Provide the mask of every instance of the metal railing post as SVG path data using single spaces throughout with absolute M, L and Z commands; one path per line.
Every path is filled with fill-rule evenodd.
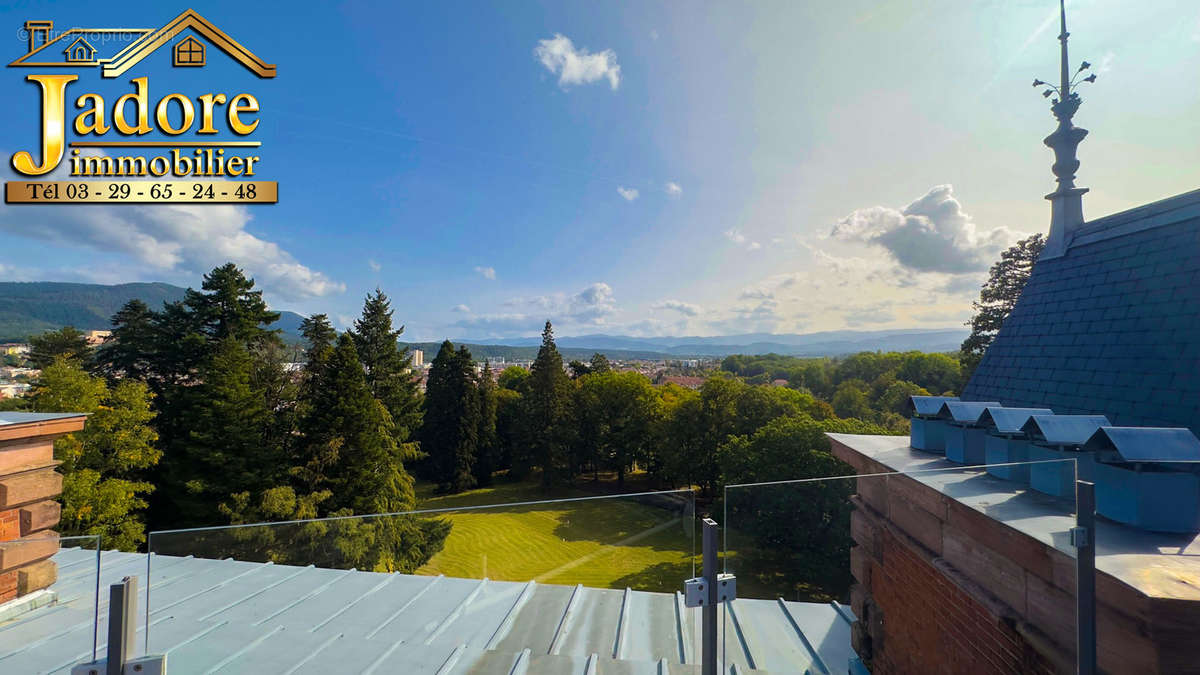
M 1072 533 L 1072 542 L 1076 549 L 1076 568 L 1077 584 L 1076 593 L 1077 615 L 1077 672 L 1081 675 L 1094 675 L 1096 671 L 1096 608 L 1095 585 L 1095 504 L 1094 483 L 1077 479 L 1077 524 Z
M 133 576 L 123 578 L 122 582 L 110 585 L 110 597 L 106 675 L 122 675 L 125 663 L 133 656 L 136 633 L 136 616 L 137 578 Z
M 703 607 L 702 656 L 702 675 L 717 675 L 718 613 L 717 588 L 718 577 L 717 556 L 718 543 L 717 538 L 717 523 L 710 518 L 703 518 L 703 577 L 706 583 L 707 602 Z

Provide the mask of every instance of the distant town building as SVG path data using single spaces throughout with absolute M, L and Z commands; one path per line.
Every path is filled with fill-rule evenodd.
M 706 380 L 704 377 L 686 376 L 667 376 L 662 378 L 660 384 L 675 384 L 684 388 L 696 390 L 702 387 Z
M 29 344 L 17 343 L 6 343 L 4 344 L 0 344 L 0 354 L 15 356 L 28 354 L 30 350 Z
M 412 367 L 417 368 L 423 367 L 424 363 L 424 354 L 422 350 L 418 349 L 412 349 L 410 351 Z
M 7 384 L 0 384 L 0 399 L 11 398 L 17 398 L 23 396 L 29 392 L 31 385 L 24 383 L 9 383 Z
M 85 332 L 85 335 L 88 345 L 93 347 L 98 346 L 104 342 L 107 338 L 111 336 L 112 331 L 108 330 L 93 330 Z

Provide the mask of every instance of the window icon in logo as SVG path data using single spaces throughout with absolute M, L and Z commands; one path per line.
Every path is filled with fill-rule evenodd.
M 201 66 L 205 65 L 205 46 L 193 37 L 189 36 L 175 45 L 174 50 L 174 66 L 183 67 Z

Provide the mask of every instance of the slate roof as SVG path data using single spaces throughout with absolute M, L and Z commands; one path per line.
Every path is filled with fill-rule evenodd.
M 1049 407 L 1061 414 L 1104 414 L 1116 426 L 1187 427 L 1200 434 L 1200 194 L 1198 190 L 1086 223 L 1075 235 L 1064 256 L 1038 260 L 1016 306 L 990 346 L 962 395 L 963 400 L 998 400 L 1008 407 Z
M 151 559 L 147 592 L 147 555 L 106 550 L 101 555 L 98 652 L 103 657 L 107 639 L 108 585 L 127 575 L 139 575 L 138 653 L 145 638 L 145 607 L 149 595 L 149 653 L 166 653 L 170 675 L 213 673 L 464 674 L 469 673 L 678 675 L 699 673 L 701 610 L 684 608 L 679 594 L 431 576 L 421 576 L 156 555 Z M 853 613 L 841 605 L 740 598 L 722 608 L 724 648 L 718 656 L 741 673 L 845 672 L 854 654 L 849 643 Z M 58 602 L 0 622 L 0 673 L 69 673 L 71 665 L 91 659 L 97 552 L 63 548 L 56 556 Z

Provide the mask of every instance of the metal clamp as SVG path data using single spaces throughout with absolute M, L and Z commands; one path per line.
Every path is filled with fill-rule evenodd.
M 1069 531 L 1071 545 L 1078 549 L 1089 545 L 1089 540 L 1087 527 L 1071 527 Z
M 691 608 L 707 606 L 709 596 L 707 586 L 707 579 L 702 577 L 687 579 L 684 583 L 684 596 L 685 606 Z M 716 601 L 719 603 L 736 599 L 736 576 L 732 574 L 718 574 L 717 579 L 717 592 Z

